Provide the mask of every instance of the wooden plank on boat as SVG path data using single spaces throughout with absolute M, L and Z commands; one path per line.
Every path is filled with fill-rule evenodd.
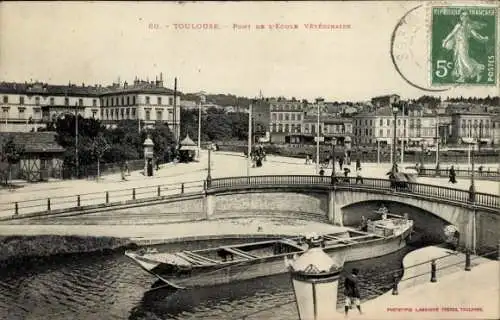
M 211 263 L 219 264 L 220 262 L 197 254 L 189 251 L 183 251 L 184 254 L 191 258 L 206 262 Z
M 235 248 L 225 247 L 224 248 L 224 249 L 231 253 L 236 254 L 240 256 L 242 256 L 248 259 L 256 259 L 260 257 L 256 256 L 244 252 L 240 250 Z
M 188 256 L 181 252 L 178 252 L 174 254 L 181 258 L 193 264 L 198 265 L 203 265 L 206 263 L 203 263 L 192 258 Z

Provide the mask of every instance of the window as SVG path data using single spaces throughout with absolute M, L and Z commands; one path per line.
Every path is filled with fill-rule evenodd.
M 50 105 L 54 105 L 54 97 L 50 97 L 50 101 L 49 99 L 50 102 Z
M 124 103 L 124 98 L 122 95 L 121 100 L 121 104 L 123 107 Z
M 79 99 L 78 102 L 79 106 L 83 106 L 83 99 Z
M 300 121 L 301 119 L 301 114 L 297 114 L 297 118 L 296 116 L 297 121 Z
M 386 125 L 389 126 L 390 124 L 390 120 L 388 119 L 386 119 Z
M 8 96 L 3 96 L 3 103 L 8 103 Z
M 278 115 L 278 120 L 281 121 L 283 120 L 283 115 L 284 114 L 280 113 Z
M 126 108 L 126 118 L 129 119 L 130 119 L 130 108 Z
M 285 121 L 289 121 L 289 115 L 287 112 L 285 115 Z
M 285 132 L 289 132 L 289 124 L 285 124 Z
M 120 110 L 121 119 L 124 119 L 124 110 L 122 107 Z
M 132 108 L 131 111 L 132 118 L 135 118 L 136 114 L 136 108 Z M 135 99 L 134 97 L 133 99 Z
M 168 113 L 168 119 L 166 120 L 173 120 L 173 110 L 169 110 Z
M 101 118 L 104 118 L 104 109 L 101 109 Z
M 145 97 L 146 103 L 148 106 L 150 103 L 150 97 L 148 96 Z
M 283 125 L 280 123 L 278 127 L 279 128 L 279 132 L 282 132 L 283 130 Z
M 383 119 L 380 119 L 380 126 L 383 126 Z
M 106 109 L 106 119 L 109 119 L 109 111 L 110 110 Z
M 20 119 L 24 119 L 25 117 L 25 108 L 23 107 L 21 107 L 18 109 L 19 113 L 19 117 Z
M 296 132 L 300 133 L 301 131 L 301 126 L 302 125 L 298 124 L 296 126 Z
M 276 132 L 276 123 L 273 123 L 272 126 L 272 132 Z
M 162 103 L 162 98 L 161 97 L 157 97 L 157 105 L 161 105 Z
M 381 128 L 379 131 L 379 136 L 382 137 L 383 135 L 383 131 Z
M 169 101 L 169 105 L 173 105 L 174 104 L 174 100 L 173 97 L 169 97 L 168 99 Z
M 274 113 L 271 114 L 272 121 L 276 121 L 276 114 Z
M 295 115 L 293 112 L 291 115 L 291 120 L 294 121 L 295 121 Z
M 95 99 L 93 99 L 93 106 L 96 107 L 97 105 L 97 100 Z
M 92 117 L 95 118 L 96 118 L 97 112 L 98 111 L 93 110 L 92 113 Z
M 19 104 L 24 105 L 24 97 L 20 97 L 19 100 Z
M 145 113 L 145 120 L 149 121 L 150 119 L 150 110 L 146 110 Z
M 156 120 L 163 120 L 162 110 L 161 112 L 161 110 L 157 110 L 156 115 Z
M 126 101 L 127 105 L 130 105 L 130 98 L 131 97 L 127 96 Z
M 65 105 L 68 106 L 69 104 L 69 98 L 65 98 L 64 102 L 65 100 Z

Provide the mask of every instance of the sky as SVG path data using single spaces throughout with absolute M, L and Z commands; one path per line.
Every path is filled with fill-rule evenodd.
M 281 96 L 311 99 L 322 97 L 329 101 L 362 101 L 378 95 L 396 93 L 405 98 L 413 98 L 430 93 L 408 85 L 397 72 L 390 58 L 391 36 L 397 23 L 407 11 L 419 5 L 418 1 L 404 2 L 372 2 L 230 2 L 226 3 L 210 2 L 187 3 L 133 2 L 0 2 L 0 80 L 21 82 L 33 80 L 56 84 L 78 83 L 108 85 L 117 80 L 132 82 L 135 77 L 152 80 L 162 72 L 167 87 L 173 87 L 174 77 L 178 77 L 178 89 L 183 92 L 229 93 L 249 97 L 258 96 L 261 90 L 264 96 Z M 397 33 L 395 40 L 395 50 L 398 64 L 406 77 L 424 87 L 428 87 L 428 28 L 422 27 L 429 23 L 425 6 L 415 11 Z M 498 87 L 476 87 L 452 87 L 440 96 L 475 96 L 498 95 Z M 217 24 L 219 29 L 179 29 L 174 24 Z M 350 25 L 345 29 L 307 29 L 304 24 L 319 24 Z M 298 29 L 269 29 L 267 25 L 275 23 L 297 25 Z M 265 30 L 256 30 L 256 24 L 266 24 Z M 251 27 L 234 29 L 234 24 Z

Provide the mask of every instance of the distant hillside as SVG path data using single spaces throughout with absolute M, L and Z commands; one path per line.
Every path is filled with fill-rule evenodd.
M 236 95 L 228 94 L 207 94 L 206 99 L 207 103 L 212 103 L 224 107 L 233 106 L 248 107 L 253 100 L 245 97 L 237 97 Z M 181 99 L 199 102 L 200 100 L 199 96 L 194 93 L 187 93 L 181 95 Z

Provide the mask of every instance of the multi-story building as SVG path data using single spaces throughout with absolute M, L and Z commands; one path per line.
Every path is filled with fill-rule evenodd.
M 32 131 L 45 126 L 49 122 L 65 114 L 78 114 L 84 117 L 99 119 L 108 126 L 112 126 L 123 120 L 141 120 L 143 127 L 152 127 L 156 122 L 167 123 L 178 137 L 180 118 L 180 96 L 176 97 L 176 101 L 174 105 L 174 91 L 163 86 L 162 74 L 159 80 L 149 82 L 136 79 L 131 86 L 126 82 L 106 87 L 69 84 L 65 86 L 40 83 L 0 83 L 1 109 L 1 118 L 0 131 Z
M 484 144 L 490 144 L 493 140 L 493 132 L 494 134 L 492 116 L 487 113 L 464 113 L 455 113 L 451 115 L 451 124 L 452 128 L 450 142 L 458 144 L 462 143 L 462 138 L 473 138 Z
M 496 146 L 500 144 L 500 116 L 497 115 L 497 116 L 492 117 L 491 121 L 492 123 L 492 144 Z
M 272 98 L 268 100 L 270 111 L 270 131 L 271 141 L 277 143 L 300 143 L 300 137 L 303 129 L 302 125 L 304 110 L 304 102 L 299 101 L 294 99 L 290 100 L 286 100 L 285 98 Z
M 397 143 L 404 141 L 409 146 L 418 146 L 424 144 L 433 145 L 436 139 L 437 119 L 436 115 L 424 113 L 422 109 L 417 106 L 410 106 L 403 114 L 401 109 L 396 115 L 396 137 Z M 393 144 L 394 132 L 394 124 L 395 118 L 391 108 L 386 107 L 370 112 L 361 113 L 355 116 L 353 123 L 354 143 L 358 145 L 371 145 L 379 143 L 389 145 Z
M 320 136 L 324 137 L 325 142 L 329 141 L 333 137 L 337 138 L 338 143 L 342 144 L 346 137 L 350 137 L 352 133 L 352 120 L 338 117 L 328 112 L 330 106 L 321 99 L 317 99 L 315 103 L 308 103 L 306 100 L 300 101 L 294 99 L 290 100 L 281 98 L 270 100 L 271 122 L 271 141 L 277 143 L 305 144 L 314 143 L 314 139 L 318 134 L 318 129 Z M 318 108 L 320 113 L 319 119 L 320 123 L 318 128 Z

